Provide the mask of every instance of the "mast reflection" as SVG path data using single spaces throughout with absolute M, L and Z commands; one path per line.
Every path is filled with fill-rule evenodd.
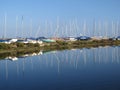
M 86 49 L 88 48 L 80 49 L 69 50 L 59 51 L 41 51 L 38 53 L 27 54 L 17 57 L 9 56 L 5 58 L 6 59 L 0 61 L 1 62 L 5 62 L 5 64 L 1 64 L 1 69 L 4 68 L 5 68 L 5 77 L 7 81 L 9 77 L 9 75 L 12 73 L 8 71 L 14 69 L 8 69 L 12 67 L 13 68 L 15 68 L 15 71 L 17 75 L 17 77 L 20 77 L 20 75 L 23 75 L 23 78 L 28 71 L 32 73 L 37 72 L 48 70 L 53 70 L 59 74 L 60 72 L 61 74 L 63 70 L 66 69 L 80 70 L 82 68 L 91 67 L 93 65 L 100 65 L 115 64 L 119 64 L 120 60 L 120 54 L 119 56 L 120 51 L 120 47 L 98 47 L 100 48 L 96 48 Z M 1 72 L 2 74 L 2 71 Z

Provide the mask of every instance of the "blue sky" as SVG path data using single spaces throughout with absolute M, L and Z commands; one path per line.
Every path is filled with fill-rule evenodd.
M 18 16 L 18 24 L 19 31 L 20 31 L 21 25 L 20 27 L 22 15 L 24 18 L 24 31 L 25 29 L 24 33 L 25 33 L 29 32 L 28 27 L 29 29 L 30 23 L 29 25 L 31 18 L 33 22 L 33 33 L 34 35 L 37 31 L 38 26 L 39 28 L 39 23 L 42 23 L 47 20 L 53 22 L 55 22 L 58 16 L 61 22 L 62 21 L 68 21 L 73 19 L 77 19 L 78 21 L 83 20 L 89 21 L 94 19 L 97 20 L 109 20 L 107 21 L 114 20 L 119 20 L 120 14 L 120 0 L 0 0 L 0 28 L 2 32 L 0 35 L 3 35 L 4 30 L 4 15 L 6 12 L 7 16 L 7 34 L 9 37 L 15 35 L 15 26 L 16 16 Z M 43 36 L 45 33 L 46 32 L 43 32 Z M 52 32 L 54 32 L 53 30 Z

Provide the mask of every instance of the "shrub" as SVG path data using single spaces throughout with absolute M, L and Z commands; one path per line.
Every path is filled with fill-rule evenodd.
M 24 47 L 24 43 L 17 43 L 17 47 Z
M 12 48 L 10 44 L 0 43 L 0 49 L 8 49 Z

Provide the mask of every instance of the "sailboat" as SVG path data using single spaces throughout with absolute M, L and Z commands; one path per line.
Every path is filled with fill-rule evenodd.
M 41 40 L 44 42 L 51 43 L 52 42 L 56 42 L 56 40 L 47 38 Z
M 19 59 L 17 57 L 13 57 L 9 56 L 9 57 L 4 58 L 10 60 L 12 61 L 15 61 Z
M 56 40 L 52 38 L 45 38 L 45 37 L 40 40 L 47 43 L 57 42 L 56 41 Z M 46 24 L 46 32 L 48 29 L 47 30 L 48 27 L 47 22 Z M 57 25 L 57 29 L 55 30 L 58 30 L 58 23 Z M 56 39 L 56 36 L 55 37 Z

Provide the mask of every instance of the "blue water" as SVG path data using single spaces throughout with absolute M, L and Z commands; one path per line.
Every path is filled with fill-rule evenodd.
M 120 47 L 98 47 L 100 48 L 96 48 L 86 49 L 87 48 L 82 49 L 68 50 L 60 51 L 56 51 L 44 53 L 41 55 L 32 56 L 24 58 L 20 58 L 16 61 L 4 60 L 0 60 L 0 90 L 120 90 L 120 54 L 119 56 L 120 51 Z

